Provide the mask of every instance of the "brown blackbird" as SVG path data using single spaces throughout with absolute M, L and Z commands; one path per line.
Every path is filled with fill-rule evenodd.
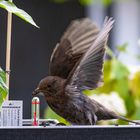
M 51 109 L 71 123 L 78 125 L 94 125 L 97 121 L 101 120 L 116 119 L 121 119 L 127 121 L 134 122 L 123 117 L 118 115 L 114 112 L 109 110 L 105 107 L 96 101 L 83 94 L 82 95 L 83 90 L 88 89 L 88 90 L 97 88 L 103 84 L 103 71 L 102 73 L 104 57 L 105 49 L 108 37 L 114 21 L 112 18 L 105 18 L 104 24 L 101 32 L 98 27 L 91 20 L 87 18 L 72 21 L 70 25 L 67 29 L 63 36 L 61 37 L 60 41 L 56 46 L 52 54 L 50 61 L 50 75 L 41 80 L 37 88 L 33 93 L 33 96 L 41 92 L 44 94 L 46 101 L 51 108 Z

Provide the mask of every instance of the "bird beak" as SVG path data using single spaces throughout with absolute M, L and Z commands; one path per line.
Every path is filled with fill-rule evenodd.
M 33 91 L 32 95 L 34 96 L 40 93 L 42 91 L 38 88 L 37 88 Z

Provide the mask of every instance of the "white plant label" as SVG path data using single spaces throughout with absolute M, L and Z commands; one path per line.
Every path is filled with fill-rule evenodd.
M 4 103 L 2 105 L 0 118 L 1 120 L 1 126 L 22 126 L 22 122 L 23 110 L 23 102 L 21 101 L 14 100 L 10 100 L 8 101 L 4 101 Z

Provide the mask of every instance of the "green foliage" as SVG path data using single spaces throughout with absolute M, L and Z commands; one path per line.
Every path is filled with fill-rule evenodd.
M 96 3 L 101 3 L 106 6 L 107 6 L 111 4 L 113 0 L 74 0 L 73 1 L 77 1 L 82 5 L 86 5 L 84 6 L 90 5 Z M 50 0 L 57 3 L 71 2 L 72 0 Z
M 5 83 L 6 79 L 6 75 L 4 71 L 0 68 L 0 107 L 1 105 L 6 98 L 8 91 L 8 89 Z
M 112 2 L 112 0 L 102 0 L 102 3 L 106 6 L 110 5 Z
M 60 122 L 65 123 L 63 124 L 69 125 L 69 122 L 68 122 L 64 119 L 55 113 L 52 109 L 48 107 L 45 113 L 46 118 L 45 116 L 45 118 L 50 119 L 56 119 Z
M 79 0 L 79 3 L 82 5 L 89 5 L 93 3 L 95 1 L 93 0 Z
M 106 50 L 106 54 L 108 54 L 108 56 L 112 57 L 110 58 L 115 58 L 116 57 L 110 48 L 107 46 Z
M 14 14 L 22 19 L 27 22 L 33 25 L 34 25 L 34 26 L 39 28 L 34 21 L 30 15 L 23 10 L 18 8 L 13 2 L 8 1 L 4 0 L 0 0 L 0 7 L 8 11 L 9 12 L 13 13 Z
M 138 114 L 140 117 L 140 91 L 139 87 L 140 83 L 140 71 L 136 72 L 132 77 L 130 77 L 131 73 L 129 68 L 118 60 L 117 59 L 111 50 L 107 51 L 107 53 L 113 58 L 105 61 L 104 66 L 104 85 L 101 87 L 95 90 L 91 91 L 86 91 L 86 94 L 100 94 L 104 93 L 109 94 L 114 91 L 118 93 L 120 97 L 124 100 L 127 112 L 126 116 L 129 118 L 134 119 L 138 119 Z M 117 48 L 120 54 L 121 53 L 127 53 L 127 45 L 126 43 L 121 46 L 118 46 Z
M 121 52 L 127 52 L 127 49 L 128 43 L 125 43 L 122 45 L 117 46 L 117 50 Z
M 54 2 L 59 3 L 63 3 L 67 1 L 68 0 L 53 0 Z
M 136 93 L 132 95 L 134 96 L 139 99 L 140 99 L 140 71 L 139 71 L 135 73 L 133 79 L 130 80 L 130 85 L 132 93 Z

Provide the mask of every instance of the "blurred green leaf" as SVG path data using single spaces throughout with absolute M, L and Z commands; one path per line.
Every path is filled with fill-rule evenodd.
M 131 117 L 135 111 L 136 109 L 135 98 L 133 96 L 129 95 L 128 95 L 126 99 L 125 97 L 125 101 L 124 99 L 126 105 L 127 113 L 127 117 L 131 118 Z
M 114 83 L 115 85 L 114 80 L 111 79 L 111 75 L 110 75 L 112 67 L 111 68 L 112 64 L 112 59 L 110 60 L 106 60 L 104 64 L 104 70 L 103 68 L 104 76 L 104 85 L 101 87 L 95 90 L 95 92 L 100 93 L 111 93 L 109 92 L 113 91 L 114 85 Z
M 132 94 L 135 98 L 140 99 L 140 71 L 139 71 L 135 73 L 132 79 L 130 79 L 129 83 L 130 89 L 132 92 Z
M 138 120 L 140 119 L 140 107 L 139 105 L 136 109 L 135 113 L 133 115 L 133 119 Z
M 9 12 L 13 13 L 14 14 L 27 22 L 33 25 L 38 28 L 39 28 L 34 21 L 30 15 L 23 10 L 18 8 L 19 7 L 15 7 L 17 6 L 12 2 L 4 0 L 0 0 L 0 7 L 8 11 Z
M 4 101 L 4 100 L 2 96 L 3 93 L 2 92 L 0 87 L 0 108 L 1 110 L 1 106 Z
M 7 87 L 5 83 L 1 77 L 0 78 L 0 85 L 4 88 L 2 89 L 7 89 Z
M 112 61 L 113 60 L 106 60 L 104 63 L 103 74 L 104 72 L 104 81 L 105 83 L 110 81 L 111 65 Z
M 8 91 L 8 89 L 2 86 L 1 82 L 0 85 L 0 107 L 1 105 L 6 98 Z
M 136 55 L 136 57 L 139 61 L 140 59 L 140 55 Z
M 121 120 L 117 120 L 117 124 L 126 125 L 130 124 L 129 123 L 125 121 Z
M 111 79 L 115 79 L 122 80 L 120 79 L 128 77 L 130 73 L 127 67 L 123 64 L 117 60 L 116 59 L 112 59 L 111 66 L 110 80 Z
M 102 0 L 104 5 L 107 6 L 109 6 L 112 2 L 112 0 Z
M 115 59 L 115 56 L 112 50 L 108 47 L 106 47 L 106 55 L 107 53 L 110 57 Z
M 5 83 L 5 78 L 6 80 L 5 76 L 6 78 L 6 74 L 0 67 L 0 107 L 1 105 L 6 98 L 6 97 L 8 93 L 8 89 Z
M 79 0 L 80 4 L 83 5 L 89 5 L 93 3 L 95 1 L 93 0 Z
M 73 1 L 80 1 L 78 2 L 82 5 L 86 5 L 84 6 L 90 5 L 94 3 L 100 3 L 106 6 L 109 6 L 111 4 L 113 0 L 50 0 L 57 3 L 61 3 Z
M 47 119 L 51 119 L 49 118 L 53 119 L 57 119 L 58 121 L 63 123 L 67 125 L 70 125 L 70 123 L 68 122 L 63 118 L 58 115 L 49 107 L 47 107 L 45 114 L 45 118 Z
M 128 43 L 125 43 L 122 45 L 117 46 L 117 50 L 121 52 L 127 52 Z
M 67 1 L 68 0 L 53 0 L 54 2 L 59 3 L 63 3 Z
M 123 79 L 117 80 L 115 82 L 114 90 L 118 92 L 123 99 L 126 99 L 129 94 L 127 93 L 129 92 L 128 79 L 125 78 L 121 78 Z
M 6 76 L 5 72 L 1 69 L 1 66 L 0 68 L 0 76 L 5 83 L 6 81 Z
M 114 89 L 115 81 L 113 80 L 109 82 L 105 82 L 103 86 L 95 90 L 93 90 L 93 93 L 100 94 L 105 93 L 109 94 L 110 92 L 114 91 Z
M 119 80 L 125 78 L 127 78 L 128 77 L 130 73 L 128 68 L 123 64 L 116 59 L 112 59 L 110 60 L 106 60 L 104 64 L 104 81 L 107 82 L 108 82 L 114 79 L 115 80 Z
M 122 79 L 116 81 L 115 84 L 114 90 L 118 92 L 118 93 L 123 99 L 124 100 L 127 111 L 127 115 L 129 116 L 133 114 L 135 110 L 136 106 L 135 103 L 135 99 L 134 98 L 129 91 L 129 82 L 127 81 L 130 81 L 126 78 L 122 78 Z

